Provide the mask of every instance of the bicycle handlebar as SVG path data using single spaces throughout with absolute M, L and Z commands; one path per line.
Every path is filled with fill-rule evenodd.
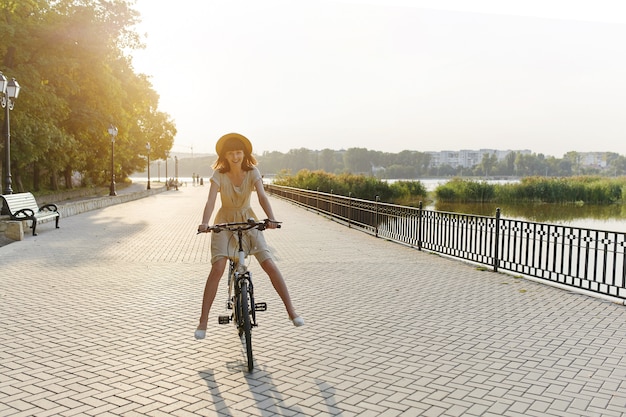
M 206 233 L 211 232 L 218 233 L 224 230 L 233 232 L 242 231 L 246 231 L 255 228 L 259 230 L 265 230 L 270 222 L 277 224 L 277 228 L 281 228 L 281 222 L 271 221 L 269 219 L 265 219 L 262 221 L 257 221 L 249 218 L 247 222 L 232 222 L 216 224 L 212 226 L 207 227 L 205 231 L 198 230 L 197 233 Z

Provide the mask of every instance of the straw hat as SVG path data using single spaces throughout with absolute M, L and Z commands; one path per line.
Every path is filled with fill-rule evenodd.
M 252 154 L 252 145 L 250 141 L 244 136 L 240 134 L 236 133 L 229 133 L 224 135 L 217 141 L 216 146 L 216 151 L 218 155 L 221 155 L 224 146 L 228 140 L 232 139 L 236 139 L 240 141 L 244 146 L 247 154 Z

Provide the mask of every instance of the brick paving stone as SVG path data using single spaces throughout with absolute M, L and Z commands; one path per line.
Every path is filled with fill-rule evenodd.
M 453 405 L 453 406 L 446 410 L 445 413 L 446 416 L 451 416 L 458 417 L 463 416 L 467 414 L 467 408 L 457 405 Z
M 428 417 L 442 416 L 447 410 L 447 408 L 445 408 L 434 406 L 432 406 L 427 409 L 421 412 L 421 415 Z
M 617 416 L 626 414 L 626 307 L 500 273 L 479 270 L 472 265 L 377 239 L 275 198 L 271 201 L 284 228 L 265 232 L 296 305 L 308 323 L 302 329 L 291 326 L 279 299 L 254 259 L 251 263 L 257 299 L 268 303 L 269 310 L 259 315 L 253 338 L 257 370 L 249 375 L 233 326 L 218 326 L 216 317 L 223 308 L 226 292 L 222 283 L 212 312 L 206 340 L 193 340 L 210 254 L 210 235 L 195 235 L 208 187 L 186 187 L 126 203 L 65 218 L 61 229 L 42 229 L 40 234 L 0 248 L 0 415 L 180 415 L 346 416 L 389 415 Z

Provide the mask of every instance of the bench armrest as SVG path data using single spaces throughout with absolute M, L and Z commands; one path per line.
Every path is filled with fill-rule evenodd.
M 44 205 L 39 208 L 40 211 L 44 211 L 45 210 L 50 211 L 57 212 L 58 210 L 57 206 L 54 204 L 50 203 Z
M 28 208 L 24 208 L 19 210 L 12 214 L 12 217 L 16 219 L 31 219 L 33 218 L 35 214 L 33 210 Z

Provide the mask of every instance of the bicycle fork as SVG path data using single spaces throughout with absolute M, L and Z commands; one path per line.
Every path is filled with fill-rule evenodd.
M 242 272 L 238 271 L 238 266 L 234 261 L 230 261 L 229 266 L 229 292 L 226 306 L 227 310 L 231 310 L 233 312 L 229 315 L 220 315 L 218 318 L 218 324 L 228 324 L 234 320 L 235 324 L 239 323 L 240 318 L 236 317 L 237 309 L 234 308 L 236 303 L 235 300 L 238 299 L 241 286 L 241 281 L 245 280 L 247 283 L 248 293 L 248 297 L 251 307 L 249 311 L 252 319 L 250 324 L 255 328 L 257 325 L 255 311 L 267 311 L 267 303 L 263 302 L 255 303 L 254 298 L 253 283 L 252 285 L 251 275 L 249 271 Z

